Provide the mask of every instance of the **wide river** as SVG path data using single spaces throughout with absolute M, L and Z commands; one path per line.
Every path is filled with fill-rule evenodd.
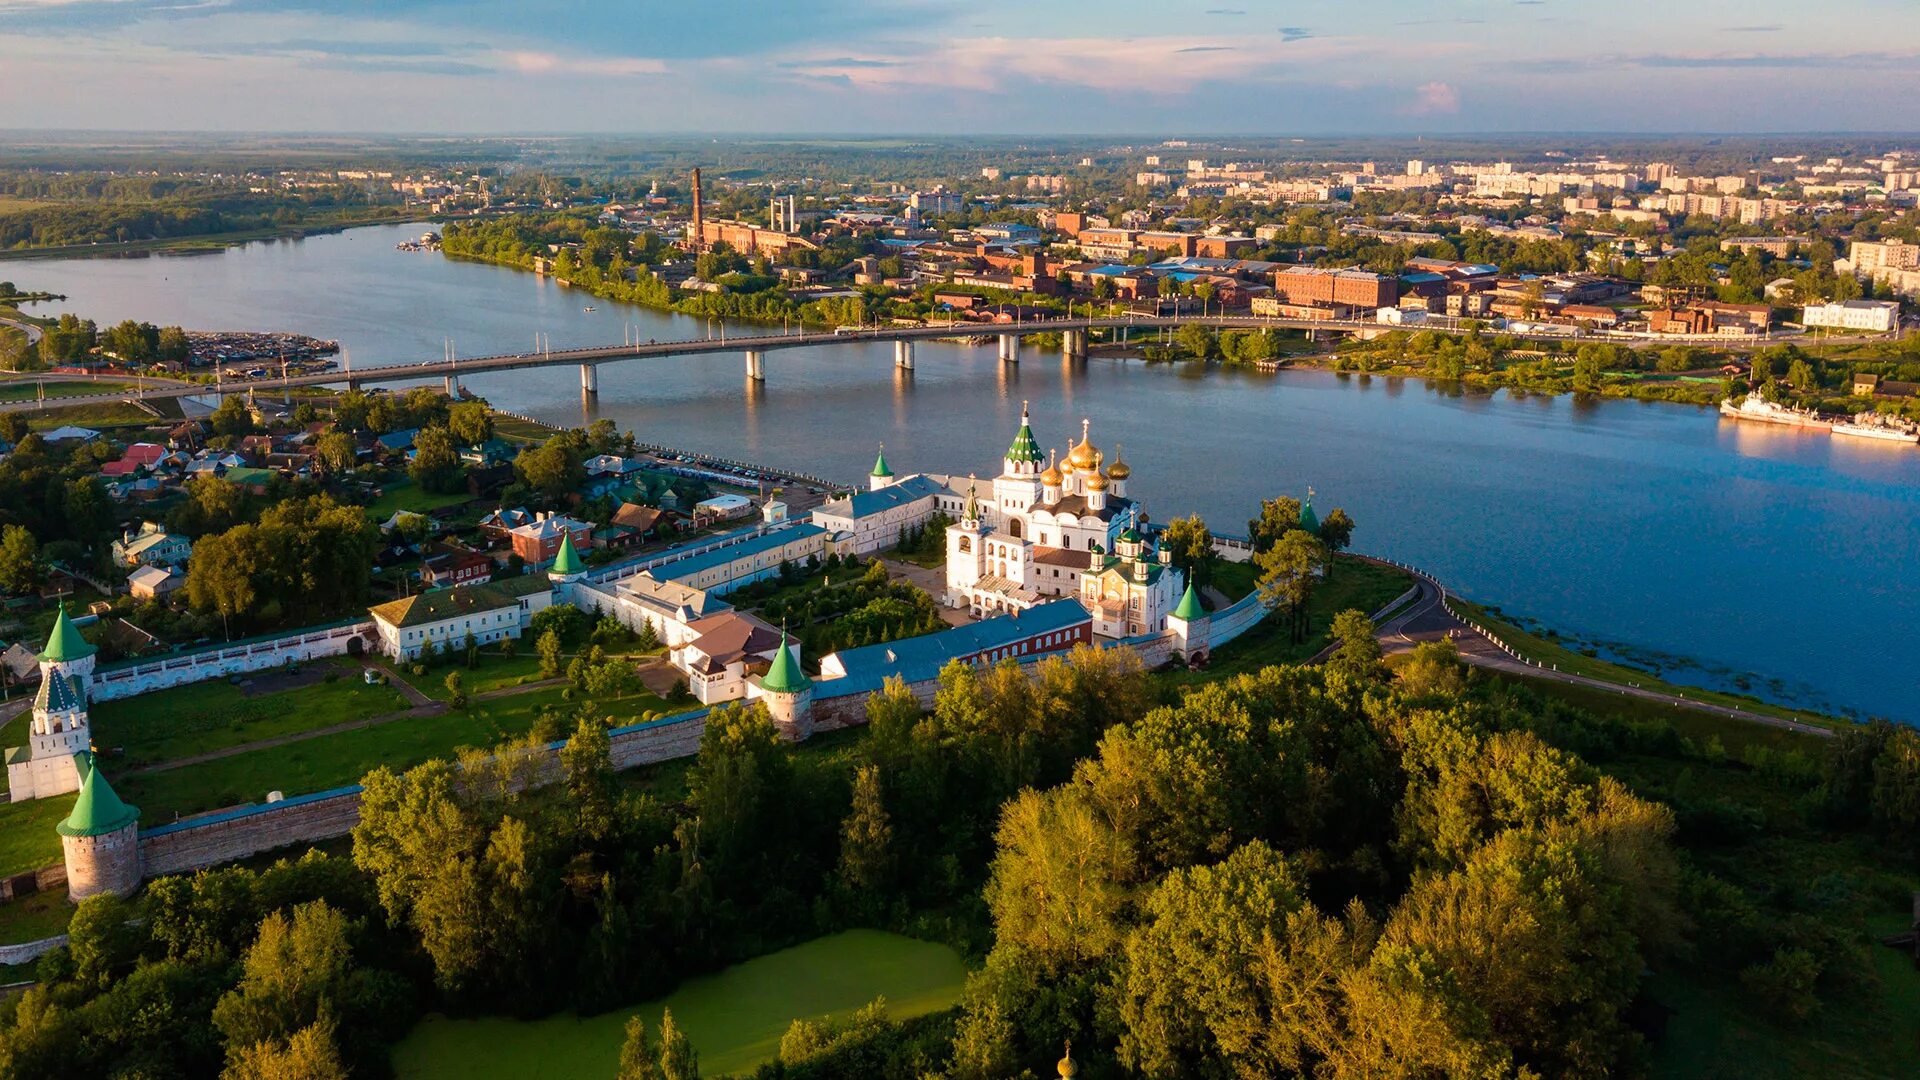
M 1002 369 L 992 348 L 922 343 L 910 378 L 895 372 L 888 343 L 769 353 L 765 385 L 749 387 L 737 354 L 603 364 L 598 402 L 584 405 L 573 368 L 495 374 L 467 382 L 498 407 L 569 425 L 607 415 L 648 441 L 772 463 L 850 481 L 863 477 L 882 441 L 895 470 L 994 473 L 1026 400 L 1044 446 L 1064 448 L 1084 417 L 1111 461 L 1118 442 L 1134 471 L 1131 490 L 1158 520 L 1199 511 L 1220 531 L 1240 532 L 1261 497 L 1314 490 L 1321 514 L 1340 505 L 1357 520 L 1356 549 L 1420 565 L 1469 598 L 1498 604 L 1699 685 L 1746 688 L 1778 701 L 1920 722 L 1913 631 L 1920 622 L 1920 450 L 1732 422 L 1693 406 L 1458 395 L 1414 381 L 1348 378 L 1310 370 L 1267 375 L 1099 359 L 1074 366 L 1028 347 L 1018 368 Z M 447 339 L 465 356 L 529 349 L 540 332 L 553 348 L 619 343 L 628 332 L 663 341 L 709 334 L 703 321 L 594 299 L 526 273 L 394 250 L 424 226 L 380 227 L 195 256 L 13 262 L 0 270 L 22 288 L 67 294 L 69 309 L 106 324 L 128 317 L 197 329 L 290 330 L 342 341 L 355 368 L 440 357 Z

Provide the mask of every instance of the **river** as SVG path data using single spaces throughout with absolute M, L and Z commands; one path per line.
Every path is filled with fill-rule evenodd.
M 1131 490 L 1158 519 L 1199 511 L 1220 531 L 1239 533 L 1261 497 L 1315 490 L 1318 510 L 1342 506 L 1358 521 L 1355 548 L 1423 566 L 1467 598 L 1499 604 L 1688 683 L 1752 691 L 1785 703 L 1919 721 L 1912 651 L 1920 594 L 1911 577 L 1920 549 L 1920 454 L 1914 448 L 1724 421 L 1705 409 L 1659 403 L 1457 395 L 1414 381 L 1344 377 L 1314 370 L 1265 375 L 1097 359 L 1071 367 L 1028 346 L 1017 369 L 1001 369 L 992 348 L 921 343 L 911 376 L 894 371 L 889 343 L 768 353 L 765 386 L 749 387 L 737 354 L 602 365 L 598 403 L 583 404 L 573 368 L 484 375 L 467 384 L 502 408 L 573 426 L 604 415 L 649 441 L 757 460 L 849 480 L 864 476 L 881 442 L 894 469 L 993 473 L 1026 400 L 1044 446 L 1064 448 L 1084 416 L 1111 460 L 1117 442 L 1134 471 Z M 393 249 L 425 226 L 379 226 L 192 256 L 17 262 L 3 269 L 22 289 L 55 291 L 71 299 L 33 310 L 74 310 L 105 325 L 128 317 L 198 329 L 288 330 L 341 341 L 356 368 L 439 357 L 448 338 L 462 356 L 529 349 L 540 331 L 554 348 L 619 342 L 630 327 L 644 340 L 705 336 L 703 321 L 599 300 L 521 272 Z

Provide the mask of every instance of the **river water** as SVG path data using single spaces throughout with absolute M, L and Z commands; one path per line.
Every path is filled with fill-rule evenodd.
M 1110 460 L 1118 442 L 1134 471 L 1131 490 L 1157 519 L 1199 511 L 1220 532 L 1240 532 L 1261 497 L 1314 490 L 1320 513 L 1341 505 L 1357 520 L 1356 549 L 1423 566 L 1468 598 L 1498 604 L 1686 682 L 1751 691 L 1789 703 L 1920 722 L 1913 651 L 1920 592 L 1911 575 L 1920 550 L 1920 450 L 1722 420 L 1707 410 L 1667 404 L 1457 395 L 1413 381 L 1344 377 L 1311 370 L 1264 375 L 1097 359 L 1072 366 L 1028 346 L 1018 367 L 1002 369 L 992 348 L 920 343 L 912 375 L 895 372 L 889 343 L 851 344 L 768 354 L 765 385 L 748 386 L 738 354 L 602 364 L 598 402 L 583 403 L 573 368 L 494 374 L 467 381 L 498 407 L 573 426 L 606 415 L 647 441 L 740 457 L 852 481 L 865 475 L 881 442 L 895 471 L 994 472 L 1027 400 L 1043 446 L 1064 448 L 1085 417 Z M 552 348 L 717 334 L 702 321 L 595 299 L 526 273 L 394 250 L 424 226 L 385 226 L 192 256 L 18 262 L 0 269 L 22 288 L 68 294 L 62 306 L 106 324 L 128 317 L 198 329 L 289 330 L 341 341 L 356 368 L 440 357 L 449 338 L 461 356 L 524 350 L 543 332 Z

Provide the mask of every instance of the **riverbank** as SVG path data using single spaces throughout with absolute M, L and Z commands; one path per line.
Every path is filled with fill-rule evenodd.
M 135 255 L 174 254 L 180 255 L 209 253 L 257 241 L 295 239 L 338 233 L 361 227 L 417 221 L 420 217 L 418 210 L 401 207 L 385 212 L 346 219 L 326 220 L 266 228 L 98 244 L 86 244 L 25 248 L 0 249 L 0 261 L 21 261 L 39 259 L 112 257 Z

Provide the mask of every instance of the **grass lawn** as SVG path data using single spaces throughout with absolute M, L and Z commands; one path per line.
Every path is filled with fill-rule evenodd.
M 1775 705 L 1750 696 L 1709 690 L 1689 685 L 1667 682 L 1645 671 L 1585 655 L 1548 639 L 1529 633 L 1489 612 L 1485 607 L 1455 597 L 1451 599 L 1457 611 L 1492 630 L 1522 656 L 1552 668 L 1610 682 L 1635 685 L 1691 699 L 1814 724 L 1838 727 L 1848 723 L 1808 711 Z
M 1337 562 L 1331 576 L 1314 589 L 1309 601 L 1309 627 L 1305 642 L 1293 643 L 1281 619 L 1269 617 L 1214 652 L 1210 667 L 1204 672 L 1173 671 L 1161 676 L 1175 685 L 1194 685 L 1228 675 L 1256 671 L 1269 665 L 1299 663 L 1312 657 L 1328 644 L 1332 618 L 1341 611 L 1355 609 L 1370 613 L 1381 608 L 1406 591 L 1412 580 L 1403 570 L 1345 559 Z
M 16 944 L 40 940 L 66 932 L 74 907 L 67 900 L 67 891 L 64 887 L 0 903 L 0 944 Z
M 30 377 L 0 381 L 0 402 L 9 402 L 34 400 L 43 388 L 47 398 L 70 397 L 133 390 L 134 384 L 112 380 L 86 381 L 48 381 L 43 384 L 37 383 Z
M 946 558 L 944 551 L 907 553 L 896 549 L 887 553 L 891 558 L 927 569 L 938 569 L 944 566 Z
M 1219 590 L 1231 600 L 1236 601 L 1254 592 L 1259 570 L 1253 562 L 1237 563 L 1216 559 L 1211 566 L 1211 585 Z
M 44 431 L 70 424 L 95 428 L 114 427 L 148 427 L 167 422 L 131 404 L 122 402 L 81 406 L 52 407 L 27 414 L 29 427 L 35 431 Z
M 891 1017 L 903 1019 L 946 1010 L 957 1003 L 966 971 L 958 954 L 946 946 L 870 930 L 855 929 L 741 963 L 716 974 L 691 979 L 665 999 L 588 1018 L 565 1015 L 537 1021 L 426 1019 L 394 1051 L 393 1066 L 400 1080 L 434 1080 L 482 1076 L 611 1076 L 615 1073 L 627 1017 L 637 1012 L 656 1033 L 662 1009 L 669 1007 L 697 1050 L 702 1075 L 716 1076 L 750 1070 L 776 1056 L 780 1039 L 793 1020 L 847 1013 L 879 996 L 885 996 Z
M 440 508 L 458 505 L 471 501 L 472 497 L 465 491 L 442 493 L 428 493 L 407 480 L 397 480 L 382 485 L 382 495 L 364 509 L 366 513 L 373 521 L 385 521 L 395 513 L 402 510 L 425 514 Z
M 476 703 L 473 709 L 432 717 L 410 718 L 288 745 L 261 749 L 164 772 L 129 776 L 114 783 L 121 796 L 141 809 L 143 822 L 151 826 L 172 822 L 176 814 L 185 815 L 263 800 L 270 790 L 281 790 L 291 797 L 355 783 L 369 770 L 382 764 L 401 770 L 435 757 L 450 758 L 458 746 L 488 747 L 531 730 L 542 708 L 562 704 L 560 687 Z
M 60 839 L 54 828 L 71 811 L 76 795 L 69 794 L 54 797 L 15 803 L 0 803 L 0 876 L 30 871 L 59 862 L 62 857 Z
M 512 441 L 527 443 L 543 443 L 558 430 L 541 424 L 494 412 L 492 416 L 494 433 L 499 437 Z
M 336 680 L 254 696 L 223 680 L 212 680 L 97 704 L 91 710 L 97 744 L 114 755 L 106 761 L 110 777 L 130 767 L 156 763 L 406 709 L 408 701 L 393 687 L 365 685 L 360 676 L 361 664 L 346 658 L 309 665 L 305 670 L 323 669 L 339 676 Z
M 1716 738 L 1736 760 L 1749 747 L 1762 747 L 1781 752 L 1797 750 L 1810 757 L 1821 758 L 1831 747 L 1831 740 L 1795 731 L 1652 700 L 1628 696 L 1595 688 L 1504 674 L 1490 677 L 1523 686 L 1541 695 L 1556 698 L 1596 713 L 1615 715 L 1634 720 L 1659 720 L 1670 724 L 1681 734 L 1703 744 Z

